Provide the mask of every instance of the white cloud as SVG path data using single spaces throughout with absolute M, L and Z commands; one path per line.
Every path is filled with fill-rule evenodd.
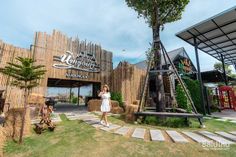
M 9 0 L 0 2 L 0 16 L 1 20 L 0 27 L 0 39 L 22 47 L 28 47 L 33 41 L 33 35 L 35 31 L 45 31 L 49 33 L 55 28 L 63 32 L 69 36 L 77 36 L 81 39 L 86 39 L 93 42 L 101 44 L 103 48 L 112 51 L 114 55 L 114 62 L 118 62 L 125 59 L 131 62 L 137 62 L 145 58 L 144 55 L 140 57 L 148 48 L 152 38 L 151 30 L 143 19 L 137 19 L 137 13 L 130 8 L 128 8 L 124 0 L 120 1 L 116 0 L 52 0 L 42 0 L 38 1 L 26 0 Z M 181 20 L 166 25 L 165 30 L 161 33 L 161 37 L 168 51 L 181 47 L 185 47 L 191 58 L 195 61 L 194 51 L 192 47 L 180 39 L 175 36 L 177 32 L 235 5 L 235 0 L 229 0 L 222 2 L 222 0 L 191 0 L 186 9 Z M 215 60 L 205 54 L 200 54 L 201 68 L 204 70 L 212 69 Z M 125 53 L 121 53 L 123 49 L 126 49 Z

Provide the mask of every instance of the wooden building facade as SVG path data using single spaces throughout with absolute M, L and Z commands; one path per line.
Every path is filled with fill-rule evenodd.
M 30 49 L 20 48 L 14 46 L 0 41 L 0 67 L 4 67 L 8 62 L 16 62 L 15 59 L 17 56 L 26 57 L 30 57 L 37 61 L 35 64 L 39 65 L 45 65 L 46 73 L 44 79 L 40 80 L 40 86 L 33 89 L 32 93 L 37 93 L 45 96 L 48 87 L 77 87 L 88 84 L 93 84 L 93 95 L 95 96 L 97 92 L 100 88 L 101 84 L 111 84 L 110 76 L 113 69 L 112 54 L 111 52 L 105 50 L 99 45 L 91 43 L 92 42 L 81 41 L 77 38 L 72 38 L 65 35 L 58 31 L 54 30 L 51 35 L 44 32 L 36 32 L 35 34 L 34 41 L 30 47 Z M 6 90 L 5 91 L 6 102 L 11 104 L 11 106 L 18 107 L 23 105 L 22 96 L 23 98 L 22 91 L 14 87 L 10 86 L 11 79 L 7 76 L 0 74 L 0 89 Z

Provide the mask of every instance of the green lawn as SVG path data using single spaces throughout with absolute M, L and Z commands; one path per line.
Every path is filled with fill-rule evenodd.
M 94 157 L 147 157 L 166 156 L 164 157 L 173 156 L 177 157 L 180 156 L 195 156 L 199 157 L 200 156 L 217 157 L 222 156 L 226 157 L 231 156 L 235 156 L 236 152 L 236 145 L 232 145 L 228 150 L 204 150 L 201 145 L 196 143 L 192 142 L 188 144 L 179 144 L 168 141 L 169 142 L 157 142 L 145 141 L 117 135 L 98 130 L 80 121 L 68 121 L 63 114 L 61 117 L 63 121 L 59 124 L 54 132 L 47 132 L 47 131 L 40 135 L 33 134 L 29 137 L 25 138 L 24 143 L 25 144 L 19 145 L 11 141 L 8 141 L 5 148 L 5 156 L 8 157 Z M 236 130 L 235 124 L 220 122 L 213 120 L 207 120 L 205 123 L 208 130 Z M 115 118 L 109 117 L 110 121 L 116 121 L 116 123 L 123 123 L 123 122 Z M 145 127 L 150 128 L 150 126 L 144 125 L 142 126 Z M 159 127 L 157 128 L 166 129 L 163 127 Z

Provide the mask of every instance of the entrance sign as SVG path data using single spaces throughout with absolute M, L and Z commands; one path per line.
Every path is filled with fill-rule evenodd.
M 179 70 L 182 74 L 183 73 L 188 73 L 192 72 L 191 61 L 190 60 L 185 58 L 185 59 L 179 61 L 179 66 L 178 64 Z
M 74 69 L 89 72 L 100 72 L 100 66 L 97 62 L 94 54 L 85 51 L 81 51 L 81 52 L 75 55 L 70 51 L 66 51 L 66 53 L 61 56 L 53 56 L 53 60 L 55 61 L 62 62 L 59 64 L 53 64 L 53 67 L 61 69 Z
M 74 78 L 83 79 L 87 79 L 88 77 L 88 75 L 84 75 L 76 74 L 66 73 L 66 77 L 69 78 Z

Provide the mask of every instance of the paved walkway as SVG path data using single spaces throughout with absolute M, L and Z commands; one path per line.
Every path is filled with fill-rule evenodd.
M 154 129 L 148 130 L 150 129 L 141 128 L 140 126 L 134 127 L 136 126 L 123 126 L 115 124 L 110 124 L 110 127 L 106 127 L 100 124 L 100 121 L 98 116 L 88 112 L 77 114 L 79 113 L 65 113 L 65 114 L 69 120 L 81 120 L 95 128 L 106 132 L 113 133 L 118 135 L 127 136 L 131 138 L 137 138 L 135 139 L 154 141 L 152 142 L 159 141 L 157 142 L 171 141 L 177 143 L 187 143 L 191 142 L 202 143 L 211 143 L 216 142 L 222 144 L 235 144 L 236 140 L 236 131 L 226 132 L 220 131 L 213 133 L 214 132 L 202 131 L 181 131 L 183 132 L 172 130 L 160 130 Z
M 217 118 L 219 118 L 215 120 L 224 121 L 229 121 L 233 123 L 236 123 L 236 111 L 232 110 L 223 110 L 220 112 L 216 112 L 212 113 L 211 117 Z

